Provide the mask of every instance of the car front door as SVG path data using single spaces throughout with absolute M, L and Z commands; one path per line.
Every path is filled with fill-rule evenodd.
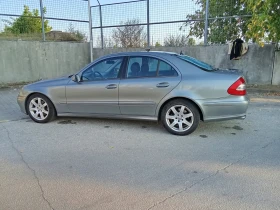
M 120 110 L 118 104 L 119 78 L 120 69 L 122 69 L 123 57 L 117 57 L 113 58 L 108 58 L 101 61 L 91 66 L 79 74 L 80 78 L 80 82 L 76 82 L 71 80 L 66 87 L 66 94 L 67 104 L 69 112 L 73 113 L 94 114 L 120 114 Z
M 125 115 L 142 116 L 154 116 L 156 112 L 156 108 L 161 99 L 177 86 L 181 79 L 180 75 L 178 73 L 171 65 L 166 62 L 156 58 L 141 56 L 135 56 L 128 59 L 127 69 L 123 79 L 120 81 L 119 90 L 119 103 L 121 114 Z

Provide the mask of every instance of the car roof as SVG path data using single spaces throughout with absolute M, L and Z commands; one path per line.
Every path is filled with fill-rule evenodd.
M 144 55 L 148 56 L 149 54 L 149 56 L 153 55 L 157 56 L 158 54 L 158 56 L 169 55 L 175 55 L 178 53 L 173 52 L 157 51 L 135 51 L 131 52 L 123 52 L 110 54 L 105 57 L 110 56 L 110 57 L 113 56 L 146 56 Z

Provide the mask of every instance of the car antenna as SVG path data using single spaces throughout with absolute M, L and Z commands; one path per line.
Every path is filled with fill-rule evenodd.
M 181 49 L 180 55 L 184 55 Z
M 149 48 L 144 49 L 148 52 L 150 52 L 151 49 Z

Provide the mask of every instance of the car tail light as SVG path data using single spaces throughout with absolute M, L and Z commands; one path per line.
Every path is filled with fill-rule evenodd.
M 227 94 L 234 95 L 242 96 L 246 95 L 246 83 L 243 77 L 241 77 L 229 87 L 227 91 L 229 93 Z

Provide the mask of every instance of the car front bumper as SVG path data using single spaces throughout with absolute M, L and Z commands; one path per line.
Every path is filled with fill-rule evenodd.
M 20 92 L 17 98 L 17 102 L 19 106 L 21 111 L 26 114 L 27 114 L 25 105 L 27 96 L 24 94 L 23 95 L 23 91 L 20 91 Z

